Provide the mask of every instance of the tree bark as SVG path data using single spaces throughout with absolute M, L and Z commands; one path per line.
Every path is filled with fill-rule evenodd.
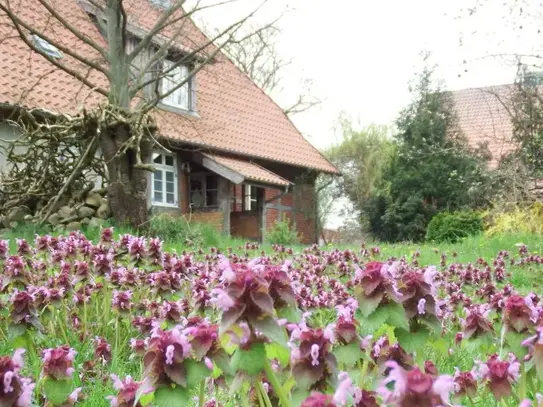
M 129 124 L 123 123 L 108 128 L 101 134 L 100 144 L 107 167 L 109 177 L 107 191 L 112 214 L 116 221 L 139 229 L 145 227 L 148 219 L 147 190 L 147 180 L 149 172 L 142 169 L 134 168 L 136 161 L 136 153 L 132 148 L 120 155 L 119 151 L 131 136 Z M 142 160 L 147 161 L 151 154 L 151 144 L 143 139 L 140 144 Z

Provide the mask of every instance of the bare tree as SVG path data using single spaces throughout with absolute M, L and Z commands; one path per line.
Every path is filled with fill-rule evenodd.
M 225 51 L 232 61 L 264 91 L 271 96 L 284 90 L 284 79 L 283 75 L 286 68 L 291 65 L 292 60 L 282 58 L 278 50 L 278 43 L 280 31 L 274 24 L 263 30 L 259 30 L 257 34 L 238 41 L 231 41 L 225 45 Z M 300 83 L 300 90 L 293 101 L 282 107 L 285 114 L 289 116 L 304 112 L 319 104 L 321 100 L 311 95 L 312 80 L 302 79 Z
M 78 177 L 83 169 L 83 163 L 99 149 L 106 163 L 108 178 L 108 195 L 113 215 L 117 220 L 141 227 L 147 220 L 147 172 L 154 169 L 149 163 L 153 145 L 157 145 L 157 126 L 150 112 L 158 103 L 185 85 L 203 68 L 214 61 L 227 46 L 243 42 L 265 30 L 267 26 L 240 35 L 240 28 L 253 17 L 263 3 L 246 15 L 210 37 L 204 37 L 193 24 L 192 18 L 195 14 L 211 7 L 221 6 L 237 0 L 220 0 L 212 4 L 198 3 L 189 10 L 185 10 L 185 0 L 153 1 L 161 4 L 160 16 L 149 23 L 145 24 L 150 5 L 144 0 L 77 0 L 84 13 L 76 17 L 73 8 L 54 0 L 0 0 L 0 16 L 12 26 L 14 33 L 33 51 L 39 54 L 56 68 L 75 78 L 92 93 L 101 95 L 99 106 L 85 113 L 86 126 L 81 127 L 81 119 L 76 120 L 65 115 L 60 118 L 62 131 L 84 136 L 85 146 L 90 146 L 73 167 L 65 182 L 69 183 Z M 59 59 L 51 55 L 31 39 L 36 37 L 55 47 L 67 57 Z M 102 36 L 83 30 L 78 18 L 92 19 Z M 46 215 L 54 210 L 61 194 L 67 189 L 66 184 L 49 203 Z M 43 18 L 37 21 L 24 11 L 29 7 L 40 8 Z M 78 46 L 67 46 L 57 32 L 73 37 Z M 189 72 L 179 79 L 178 72 L 179 66 L 189 66 Z M 160 84 L 168 79 L 170 84 L 166 92 Z M 166 64 L 165 59 L 173 54 L 175 58 L 172 63 Z

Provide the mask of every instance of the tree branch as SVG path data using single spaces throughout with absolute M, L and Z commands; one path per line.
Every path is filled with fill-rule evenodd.
M 74 27 L 53 8 L 49 4 L 47 0 L 38 0 L 41 5 L 48 10 L 49 13 L 54 17 L 66 28 L 71 32 L 80 40 L 93 48 L 100 53 L 103 57 L 107 57 L 107 50 L 101 46 L 91 39 L 84 35 L 79 30 Z

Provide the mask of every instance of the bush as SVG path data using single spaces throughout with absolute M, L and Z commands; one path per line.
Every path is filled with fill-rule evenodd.
M 513 207 L 504 209 L 503 208 L 491 210 L 484 214 L 484 218 L 487 228 L 485 234 L 490 237 L 497 235 L 520 234 L 543 234 L 543 204 L 537 202 L 529 205 L 514 205 Z
M 148 234 L 154 237 L 158 237 L 168 242 L 173 242 L 188 243 L 200 247 L 219 246 L 221 239 L 221 234 L 211 225 L 190 222 L 183 217 L 163 213 L 152 216 L 150 220 Z
M 442 212 L 434 216 L 431 220 L 428 226 L 425 240 L 439 242 L 449 242 L 453 243 L 463 238 L 481 233 L 484 229 L 483 221 L 480 214 L 470 211 L 463 211 L 454 213 L 446 212 Z
M 280 221 L 276 221 L 272 227 L 267 231 L 266 238 L 267 242 L 274 244 L 290 245 L 294 244 L 299 243 L 299 236 L 296 230 L 292 226 L 290 221 L 286 217 Z

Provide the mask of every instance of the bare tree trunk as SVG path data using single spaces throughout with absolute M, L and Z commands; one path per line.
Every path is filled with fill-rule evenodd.
M 129 149 L 124 153 L 119 152 L 130 137 L 130 128 L 128 124 L 124 123 L 109 128 L 101 135 L 100 144 L 109 173 L 108 196 L 113 217 L 119 222 L 138 228 L 145 227 L 148 218 L 147 195 L 147 179 L 149 172 L 143 169 L 135 168 L 136 158 L 136 153 L 134 149 Z M 151 144 L 143 140 L 140 145 L 142 159 L 147 161 L 151 153 Z

